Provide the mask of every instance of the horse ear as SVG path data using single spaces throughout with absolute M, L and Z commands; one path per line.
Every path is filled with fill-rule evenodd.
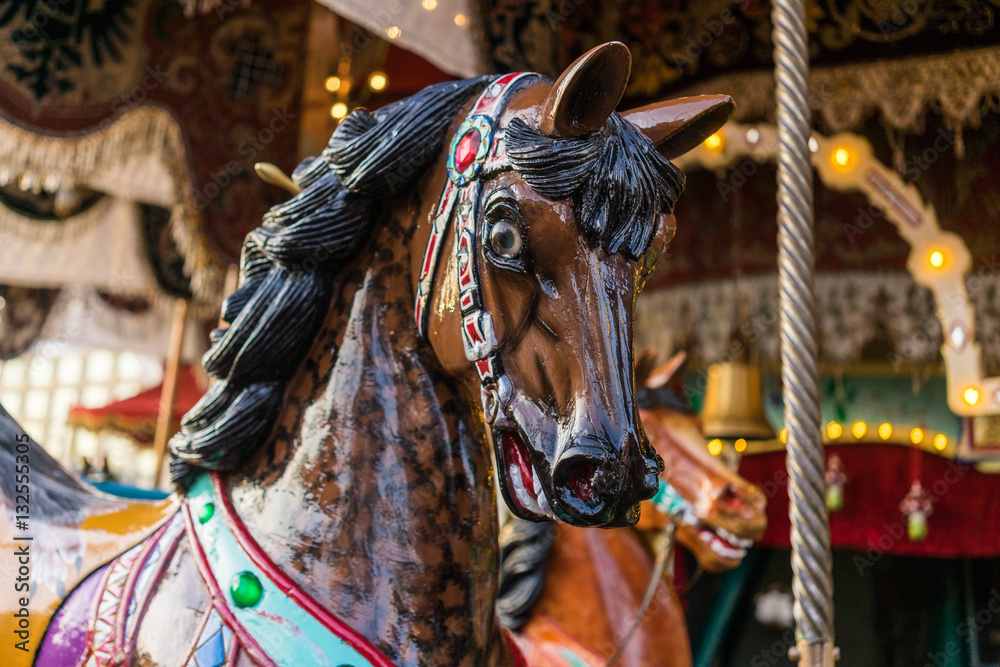
M 660 153 L 670 160 L 691 150 L 723 126 L 736 108 L 733 99 L 727 95 L 702 95 L 691 97 L 672 99 L 623 112 L 622 117 L 634 125 L 649 138 Z
M 655 389 L 665 386 L 670 380 L 680 369 L 686 361 L 686 352 L 682 350 L 673 355 L 669 360 L 651 372 L 646 382 L 647 387 Z
M 627 47 L 619 42 L 609 42 L 592 49 L 579 58 L 564 71 L 553 86 L 541 109 L 539 129 L 543 135 L 551 137 L 563 137 L 578 136 L 600 129 L 610 116 L 621 99 L 627 83 L 631 66 L 631 56 Z

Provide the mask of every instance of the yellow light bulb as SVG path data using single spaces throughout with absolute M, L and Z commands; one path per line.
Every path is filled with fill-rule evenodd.
M 389 39 L 394 39 L 398 38 L 401 34 L 401 29 L 397 26 L 392 26 L 386 29 L 386 34 Z
M 947 438 L 944 434 L 938 433 L 933 440 L 933 444 L 936 450 L 942 451 L 946 448 L 948 443 Z
M 861 421 L 858 421 L 853 424 L 851 428 L 852 433 L 855 438 L 859 439 L 865 436 L 867 431 L 867 427 L 865 423 Z
M 467 22 L 467 17 L 463 14 L 459 13 L 454 18 L 454 23 L 458 26 L 464 26 Z
M 839 423 L 835 422 L 829 422 L 827 426 L 827 433 L 830 439 L 836 439 L 840 438 L 843 432 L 843 428 Z
M 879 435 L 883 440 L 887 440 L 891 437 L 893 430 L 891 424 L 887 423 L 884 423 L 879 426 L 878 431 Z
M 747 445 L 747 441 L 742 438 L 735 440 L 734 447 L 737 452 L 742 452 L 746 449 Z
M 787 428 L 783 428 L 780 432 L 779 437 L 780 441 L 784 444 L 787 444 L 788 434 L 788 430 Z
M 931 266 L 935 268 L 941 268 L 945 263 L 945 256 L 943 252 L 939 250 L 935 250 L 930 253 L 928 257 L 928 261 Z
M 718 152 L 722 150 L 724 146 L 724 139 L 720 132 L 716 132 L 704 140 L 704 144 L 707 149 L 713 152 Z
M 708 450 L 713 456 L 717 456 L 721 453 L 722 449 L 722 441 L 719 439 L 712 439 L 708 444 Z
M 331 116 L 336 119 L 342 119 L 347 115 L 348 109 L 346 104 L 342 102 L 338 102 L 332 106 L 331 111 Z
M 842 167 L 847 167 L 851 159 L 851 154 L 846 148 L 839 148 L 834 151 L 832 158 L 835 165 Z
M 924 433 L 922 429 L 918 428 L 911 429 L 910 436 L 911 442 L 916 445 L 921 443 L 924 438 Z
M 387 75 L 383 72 L 378 71 L 373 73 L 369 78 L 368 84 L 371 89 L 372 90 L 377 92 L 385 89 L 388 83 Z
M 965 401 L 971 406 L 977 405 L 979 398 L 979 391 L 973 387 L 969 387 L 964 391 L 963 396 Z
M 437 0 L 422 0 L 422 7 L 426 10 L 431 11 L 436 8 L 438 3 Z
M 336 92 L 341 88 L 342 82 L 340 78 L 336 76 L 329 76 L 325 81 L 325 87 L 327 91 L 332 92 Z

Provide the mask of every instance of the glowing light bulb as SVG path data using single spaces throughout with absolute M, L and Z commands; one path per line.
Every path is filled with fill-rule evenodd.
M 722 441 L 719 439 L 712 439 L 708 444 L 708 450 L 712 456 L 717 456 L 721 453 L 722 449 Z
M 843 428 L 839 423 L 835 422 L 829 422 L 827 426 L 827 433 L 830 439 L 836 439 L 840 438 L 843 433 Z
M 931 266 L 935 268 L 941 268 L 945 263 L 945 256 L 943 252 L 939 250 L 934 250 L 936 251 L 932 251 L 928 257 L 928 261 Z
M 386 30 L 386 34 L 389 39 L 394 39 L 398 38 L 401 34 L 401 29 L 397 26 L 391 26 Z
M 911 442 L 916 445 L 921 443 L 924 438 L 924 433 L 922 429 L 918 428 L 911 429 L 910 436 Z
M 865 436 L 867 431 L 867 427 L 865 423 L 861 421 L 858 421 L 853 424 L 851 428 L 852 433 L 855 438 L 859 439 Z
M 943 434 L 938 433 L 934 438 L 933 444 L 936 450 L 943 451 L 947 446 L 948 442 L 947 437 Z
M 704 140 L 704 144 L 707 149 L 713 152 L 718 152 L 722 150 L 724 146 L 724 139 L 720 132 L 716 132 Z
M 325 87 L 327 91 L 332 92 L 338 92 L 342 84 L 342 80 L 337 76 L 329 76 L 325 81 Z
M 336 119 L 342 119 L 347 115 L 348 109 L 346 104 L 342 102 L 338 102 L 332 106 L 331 111 L 331 116 Z
M 437 0 L 422 0 L 422 7 L 426 10 L 431 11 L 436 8 L 438 3 Z
M 963 396 L 966 403 L 972 406 L 976 405 L 978 403 L 980 395 L 978 390 L 974 387 L 970 387 L 964 390 Z
M 386 74 L 380 71 L 375 71 L 369 78 L 368 84 L 371 89 L 372 90 L 377 92 L 385 89 L 388 83 L 388 79 Z
M 884 440 L 890 439 L 893 431 L 891 424 L 887 423 L 884 423 L 879 426 L 878 431 L 879 436 Z
M 779 437 L 780 441 L 784 444 L 787 444 L 788 434 L 788 430 L 787 428 L 783 428 L 780 432 Z
M 742 452 L 746 449 L 747 445 L 747 441 L 742 438 L 735 440 L 734 447 L 737 452 Z
M 467 17 L 463 14 L 459 14 L 455 15 L 454 19 L 454 23 L 458 26 L 465 26 L 467 22 Z
M 832 155 L 832 159 L 834 164 L 841 167 L 847 167 L 851 159 L 851 154 L 846 148 L 837 148 Z

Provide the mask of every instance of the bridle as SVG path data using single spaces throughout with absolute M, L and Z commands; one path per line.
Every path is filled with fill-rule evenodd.
M 448 179 L 439 200 L 421 266 L 415 301 L 415 322 L 420 335 L 427 339 L 428 306 L 441 247 L 453 215 L 456 221 L 456 249 L 460 312 L 462 316 L 462 334 L 466 356 L 475 367 L 481 383 L 481 399 L 485 422 L 492 424 L 508 405 L 512 394 L 512 385 L 504 374 L 501 361 L 497 353 L 499 348 L 491 315 L 485 310 L 475 262 L 488 229 L 477 224 L 482 181 L 512 168 L 506 156 L 504 129 L 496 126 L 511 93 L 539 75 L 528 73 L 512 73 L 498 78 L 483 91 L 452 138 L 447 157 Z

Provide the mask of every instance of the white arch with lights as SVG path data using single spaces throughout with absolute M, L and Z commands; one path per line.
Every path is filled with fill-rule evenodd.
M 876 158 L 868 141 L 855 134 L 843 133 L 828 137 L 813 133 L 810 143 L 813 165 L 826 186 L 840 191 L 859 190 L 882 209 L 911 249 L 907 263 L 908 271 L 917 283 L 932 291 L 945 341 L 941 349 L 946 371 L 948 405 L 952 412 L 963 417 L 1000 415 L 1000 377 L 984 377 L 980 345 L 975 341 L 975 312 L 966 290 L 965 279 L 972 266 L 971 255 L 963 239 L 956 234 L 941 229 L 933 206 L 922 199 L 917 190 Z M 725 167 L 744 156 L 760 162 L 776 159 L 778 149 L 777 129 L 770 124 L 748 125 L 730 123 L 725 129 L 707 139 L 701 146 L 677 159 L 678 166 L 698 165 L 711 169 Z

